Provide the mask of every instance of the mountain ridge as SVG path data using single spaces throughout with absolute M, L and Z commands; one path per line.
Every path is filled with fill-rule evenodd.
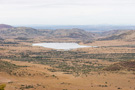
M 71 29 L 58 29 L 54 30 L 44 29 L 36 29 L 29 27 L 15 27 L 8 25 L 4 24 L 0 24 L 0 38 L 22 38 L 20 37 L 29 38 L 40 38 L 45 39 L 43 38 L 48 39 L 67 39 L 65 40 L 69 39 L 85 41 L 94 41 L 99 40 L 97 41 L 110 40 L 116 40 L 131 41 L 135 41 L 135 30 L 115 30 L 107 31 L 99 33 L 89 32 L 82 29 L 75 28 Z
M 0 29 L 0 36 L 3 38 L 14 38 L 21 37 L 34 38 L 38 37 L 47 38 L 53 38 L 51 39 L 55 38 L 59 38 L 58 39 L 62 38 L 66 38 L 78 40 L 84 40 L 88 39 L 90 40 L 94 39 L 95 34 L 93 33 L 91 33 L 81 29 L 60 29 L 56 30 L 40 29 L 36 29 L 28 27 L 13 27 L 11 28 L 4 28 Z

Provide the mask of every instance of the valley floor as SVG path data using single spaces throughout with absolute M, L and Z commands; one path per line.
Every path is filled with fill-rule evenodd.
M 79 49 L 68 51 L 59 51 L 48 49 L 41 47 L 33 47 L 32 48 L 31 43 L 25 42 L 21 42 L 18 44 L 4 44 L 0 46 L 0 84 L 6 83 L 6 87 L 5 90 L 135 90 L 135 71 L 131 70 L 135 68 L 131 66 L 129 71 L 129 67 L 125 67 L 124 69 L 120 70 L 113 70 L 115 69 L 108 71 L 104 70 L 104 68 L 106 68 L 111 65 L 125 61 L 134 61 L 135 59 L 135 44 L 134 42 L 102 41 L 92 42 L 86 45 L 99 46 L 98 48 L 91 48 Z M 79 43 L 82 44 L 84 43 Z

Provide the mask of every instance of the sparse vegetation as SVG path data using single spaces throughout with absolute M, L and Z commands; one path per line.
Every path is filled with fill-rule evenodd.
M 11 56 L 5 57 L 3 56 L 2 58 L 15 60 L 20 61 L 25 61 L 32 62 L 40 64 L 49 65 L 52 67 L 56 68 L 58 69 L 51 69 L 49 70 L 53 72 L 60 71 L 70 74 L 75 74 L 73 75 L 78 76 L 82 74 L 86 74 L 86 75 L 90 73 L 91 71 L 95 71 L 100 70 L 105 67 L 107 66 L 99 63 L 98 60 L 112 62 L 125 61 L 132 60 L 130 59 L 135 59 L 135 53 L 112 53 L 94 54 L 90 54 L 86 52 L 68 51 L 53 51 L 41 52 L 37 52 L 25 51 L 27 52 L 14 53 L 16 54 Z M 115 70 L 120 70 L 121 67 L 117 66 L 118 67 L 109 66 L 111 67 Z M 90 60 L 93 60 L 94 59 L 98 61 L 93 62 Z
M 12 63 L 5 61 L 1 61 L 0 59 L 0 72 L 2 72 L 3 71 L 8 73 L 11 74 L 13 70 L 14 70 L 20 67 L 21 66 L 14 65 L 16 64 L 10 64 Z
M 105 68 L 104 69 L 104 70 L 111 71 L 125 70 L 131 71 L 135 71 L 135 61 L 126 61 L 124 62 L 120 62 L 109 66 Z
M 113 36 L 109 38 L 105 41 L 100 39 L 98 41 L 92 42 L 91 38 L 95 35 L 91 35 L 91 33 L 87 33 L 82 30 L 77 30 L 70 32 L 63 30 L 49 31 L 51 30 L 38 30 L 30 28 L 22 27 L 15 28 L 2 30 L 0 34 L 5 35 L 5 37 L 0 38 L 0 83 L 6 82 L 7 86 L 4 84 L 0 86 L 0 90 L 4 90 L 4 87 L 9 88 L 12 90 L 40 90 L 54 90 L 54 88 L 61 90 L 93 90 L 98 88 L 102 90 L 106 89 L 107 90 L 111 88 L 115 89 L 130 90 L 134 90 L 135 88 L 133 84 L 135 83 L 135 55 L 135 43 L 125 42 L 115 44 L 112 40 L 111 46 L 108 42 L 111 39 L 117 39 L 122 37 L 126 35 L 127 36 L 133 33 L 123 34 L 121 36 L 117 35 L 117 37 Z M 67 51 L 60 51 L 38 47 L 31 47 L 32 43 L 37 43 L 39 42 L 76 42 L 81 44 L 96 45 L 102 44 L 102 45 L 97 48 L 79 49 Z M 107 43 L 107 45 L 103 44 Z

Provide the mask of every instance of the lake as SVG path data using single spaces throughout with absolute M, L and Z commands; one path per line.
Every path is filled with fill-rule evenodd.
M 88 46 L 80 45 L 76 43 L 35 43 L 37 44 L 32 44 L 32 46 L 41 46 L 46 48 L 50 48 L 60 50 L 68 50 L 80 48 L 91 47 L 97 47 L 95 46 Z

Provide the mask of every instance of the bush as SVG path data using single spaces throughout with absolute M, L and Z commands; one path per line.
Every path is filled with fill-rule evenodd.
M 2 84 L 1 86 L 0 84 L 0 90 L 4 90 L 4 89 L 6 86 L 6 84 Z

